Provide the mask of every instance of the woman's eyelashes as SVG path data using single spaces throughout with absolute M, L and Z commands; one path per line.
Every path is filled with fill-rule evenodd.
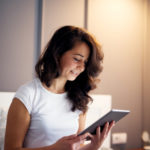
M 77 58 L 73 58 L 75 62 L 82 62 L 82 60 Z M 88 61 L 84 61 L 84 65 L 86 66 L 87 62 Z
M 77 58 L 72 58 L 77 62 L 81 61 Z

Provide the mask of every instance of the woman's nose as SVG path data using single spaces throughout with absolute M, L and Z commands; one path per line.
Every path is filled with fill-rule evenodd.
M 84 71 L 85 67 L 85 63 L 84 62 L 80 62 L 78 65 L 78 68 L 81 72 Z

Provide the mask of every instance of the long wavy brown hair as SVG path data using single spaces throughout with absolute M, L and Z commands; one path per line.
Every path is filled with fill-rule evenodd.
M 67 81 L 65 86 L 65 90 L 67 94 L 68 99 L 72 102 L 72 111 L 74 111 L 77 109 L 82 110 L 80 111 L 86 112 L 88 108 L 88 105 L 89 101 L 92 101 L 92 98 L 88 95 L 89 91 L 96 88 L 96 79 L 102 70 L 102 67 L 103 53 L 100 45 L 90 33 L 84 29 L 78 27 L 72 26 L 63 26 L 55 32 L 51 39 L 48 43 L 40 57 L 35 67 L 35 70 L 37 75 L 41 82 L 45 83 L 47 87 L 51 87 L 50 86 L 53 80 L 60 76 L 61 72 L 60 67 L 60 59 L 63 54 L 68 51 L 74 48 L 78 42 L 85 42 L 88 46 L 90 50 L 90 55 L 84 71 L 73 81 Z

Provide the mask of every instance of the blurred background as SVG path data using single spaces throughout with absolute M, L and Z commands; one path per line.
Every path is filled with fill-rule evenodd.
M 126 149 L 141 148 L 143 143 L 141 137 L 143 131 L 148 131 L 150 134 L 150 116 L 149 118 L 150 111 L 149 106 L 150 108 L 150 0 L 0 0 L 0 91 L 15 92 L 19 86 L 34 78 L 34 66 L 42 50 L 56 29 L 57 29 L 63 25 L 73 25 L 85 28 L 94 35 L 101 44 L 105 55 L 103 64 L 104 69 L 101 75 L 100 74 L 101 81 L 98 85 L 97 89 L 91 92 L 97 94 L 108 94 L 112 96 L 112 108 L 123 109 L 129 109 L 132 113 L 122 120 L 113 128 L 112 133 L 118 133 L 123 132 L 127 134 L 127 138 Z

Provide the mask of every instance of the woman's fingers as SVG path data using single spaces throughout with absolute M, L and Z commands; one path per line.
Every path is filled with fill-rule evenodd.
M 115 124 L 115 121 L 113 121 L 109 124 L 107 121 L 106 123 L 101 134 L 101 138 L 106 138 L 109 132 Z
M 74 135 L 71 135 L 63 137 L 64 140 L 71 140 L 77 137 L 77 134 L 72 134 Z
M 85 134 L 78 136 L 74 139 L 75 142 L 79 141 L 83 141 L 88 137 L 91 135 L 89 133 L 85 133 Z
M 90 134 L 89 133 L 85 133 L 85 134 L 78 136 L 77 135 L 77 134 L 72 135 L 63 137 L 62 139 L 65 140 L 69 140 L 74 142 L 75 143 L 81 142 L 85 140 L 89 135 L 90 137 Z
M 114 125 L 115 127 L 115 121 L 112 121 L 109 125 L 107 133 L 108 134 L 110 130 L 111 130 Z
M 94 135 L 88 134 L 88 138 L 89 136 L 91 140 L 91 147 L 94 149 L 98 149 L 102 144 L 107 136 L 109 132 L 115 124 L 115 123 L 113 120 L 109 125 L 108 121 L 107 124 L 106 122 L 103 129 L 102 132 L 100 127 L 97 127 L 96 131 L 96 135 Z
M 101 135 L 101 139 L 105 138 L 106 137 L 108 132 L 109 124 L 107 121 L 102 131 Z
M 107 136 L 109 132 L 115 124 L 115 123 L 113 120 L 110 124 L 107 122 L 104 127 L 102 131 L 101 132 L 101 128 L 99 126 L 96 130 L 96 135 L 93 135 L 89 133 L 82 134 L 84 135 L 77 136 L 77 134 L 72 135 L 64 137 L 65 138 L 61 138 L 65 141 L 67 141 L 75 148 L 73 149 L 78 149 L 80 146 L 80 144 L 83 144 L 87 137 L 90 137 L 91 139 L 92 144 L 96 146 L 93 147 L 100 147 L 100 146 L 103 142 L 104 140 Z
M 74 147 L 75 150 L 79 149 L 82 144 L 84 144 L 85 141 L 88 136 L 89 138 L 90 134 L 89 133 L 85 133 L 85 134 L 78 136 L 77 136 L 73 139 L 70 140 L 71 143 L 73 143 Z
M 98 138 L 99 140 L 101 136 L 101 130 L 100 125 L 96 130 L 96 135 Z
M 60 148 L 64 150 L 68 149 L 77 150 L 79 149 L 81 144 L 83 144 L 84 140 L 85 142 L 86 137 L 90 136 L 89 135 L 89 133 L 86 133 L 80 136 L 77 136 L 77 134 L 72 135 L 63 137 L 59 140 L 57 141 L 55 145 L 56 147 L 56 149 L 60 149 Z

